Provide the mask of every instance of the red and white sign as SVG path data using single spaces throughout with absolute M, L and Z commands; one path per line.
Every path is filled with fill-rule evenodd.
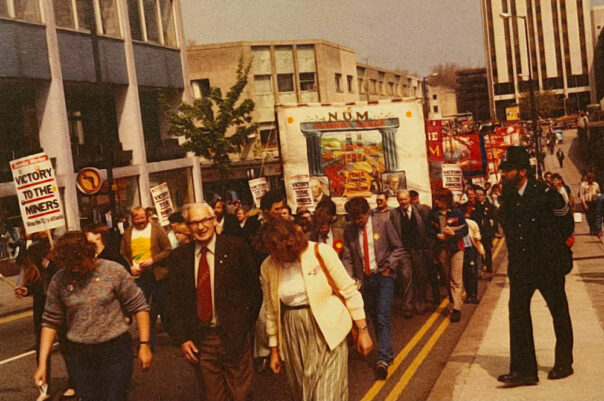
M 151 192 L 155 207 L 158 213 L 158 217 L 160 225 L 165 226 L 169 224 L 169 216 L 174 213 L 174 210 L 169 190 L 167 183 L 165 182 L 157 186 L 151 188 Z
M 103 181 L 102 180 L 100 171 L 98 169 L 90 167 L 81 169 L 78 174 L 76 183 L 79 190 L 83 193 L 87 195 L 92 195 L 97 193 L 101 189 Z
M 463 173 L 462 169 L 459 165 L 453 164 L 442 164 L 442 176 L 443 188 L 447 188 L 451 190 L 454 195 L 463 196 Z
M 265 177 L 262 177 L 254 179 L 248 181 L 251 193 L 253 197 L 255 206 L 260 209 L 260 200 L 265 193 L 268 192 L 268 184 Z
M 50 159 L 44 152 L 14 160 L 10 162 L 13 177 L 16 187 L 19 204 L 26 233 L 30 234 L 65 226 L 65 218 L 59 191 L 54 172 Z
M 296 210 L 302 206 L 310 208 L 314 208 L 313 201 L 310 190 L 310 183 L 308 174 L 300 174 L 298 175 L 294 175 L 290 177 L 290 183 L 292 191 L 296 203 L 294 210 Z

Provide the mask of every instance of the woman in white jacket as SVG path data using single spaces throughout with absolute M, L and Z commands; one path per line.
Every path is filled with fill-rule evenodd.
M 365 356 L 371 351 L 372 343 L 366 324 L 362 298 L 353 279 L 349 276 L 334 250 L 329 246 L 322 244 L 315 247 L 315 243 L 308 241 L 304 233 L 291 222 L 280 219 L 272 219 L 261 227 L 257 235 L 256 246 L 271 255 L 262 264 L 261 273 L 266 311 L 266 326 L 271 351 L 270 367 L 275 374 L 280 372 L 284 360 L 286 374 L 292 395 L 292 399 L 305 401 L 316 400 L 348 400 L 347 362 L 348 352 L 346 337 L 352 327 L 353 319 L 358 329 L 357 350 Z M 314 251 L 319 253 L 324 262 L 326 275 Z M 338 291 L 345 303 L 333 292 Z M 329 281 L 333 282 L 334 289 Z

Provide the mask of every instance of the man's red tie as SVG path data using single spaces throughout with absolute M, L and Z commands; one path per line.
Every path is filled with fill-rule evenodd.
M 198 269 L 197 292 L 197 314 L 199 319 L 207 324 L 212 317 L 212 296 L 211 291 L 210 272 L 209 265 L 207 261 L 207 248 L 202 248 Z
M 364 271 L 366 275 L 370 275 L 371 271 L 370 265 L 369 248 L 368 239 L 367 228 L 365 225 L 363 228 L 363 243 L 364 265 Z

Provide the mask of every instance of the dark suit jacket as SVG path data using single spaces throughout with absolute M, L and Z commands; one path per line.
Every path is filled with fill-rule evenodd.
M 214 274 L 214 301 L 216 313 L 219 319 L 220 330 L 224 335 L 223 341 L 230 356 L 237 357 L 245 351 L 252 328 L 255 324 L 262 300 L 262 294 L 259 279 L 259 272 L 250 249 L 242 239 L 217 234 L 215 247 Z M 178 345 L 190 340 L 197 343 L 207 335 L 208 330 L 197 316 L 197 295 L 194 265 L 195 240 L 174 250 L 170 256 L 169 263 L 171 270 L 168 282 L 168 305 L 173 339 Z
M 429 242 L 427 239 L 425 224 L 427 216 L 423 214 L 422 210 L 416 205 L 410 205 L 413 215 L 415 219 L 418 224 L 418 231 L 419 239 L 422 244 L 424 249 L 429 249 Z M 403 214 L 402 208 L 399 206 L 391 211 L 391 218 L 392 222 L 396 229 L 400 236 L 402 232 L 401 222 L 402 212 Z
M 390 267 L 392 276 L 394 279 L 399 266 L 410 266 L 410 260 L 409 253 L 403 247 L 400 237 L 390 219 L 381 220 L 372 213 L 371 218 L 373 233 L 374 249 L 379 273 Z M 351 276 L 360 280 L 364 278 L 364 270 L 363 255 L 359 240 L 360 228 L 356 223 L 352 222 L 346 225 L 343 237 L 344 245 L 344 249 L 342 253 L 342 261 L 348 272 Z
M 222 230 L 221 235 L 225 235 L 230 236 L 243 238 L 243 231 L 239 224 L 236 217 L 231 214 L 225 213 L 223 220 L 223 226 Z

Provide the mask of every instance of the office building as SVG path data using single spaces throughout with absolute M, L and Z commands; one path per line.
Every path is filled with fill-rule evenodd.
M 76 173 L 84 167 L 99 167 L 106 178 L 106 168 L 112 167 L 117 210 L 123 214 L 136 205 L 153 206 L 149 188 L 167 181 L 175 206 L 201 199 L 201 178 L 197 157 L 183 154 L 177 139 L 167 137 L 167 119 L 161 111 L 160 93 L 164 93 L 166 101 L 174 106 L 190 96 L 187 67 L 181 16 L 180 0 L 93 0 L 89 1 L 61 0 L 0 0 L 0 143 L 0 230 L 20 224 L 19 209 L 8 161 L 44 150 L 52 159 L 65 208 L 67 228 L 76 229 L 87 223 L 99 222 L 110 205 L 106 187 L 93 196 L 81 194 L 76 188 Z
M 481 5 L 486 64 L 489 89 L 490 112 L 493 118 L 505 121 L 505 108 L 518 102 L 521 93 L 529 91 L 529 65 L 532 65 L 532 74 L 535 90 L 551 90 L 563 100 L 565 112 L 570 114 L 584 108 L 595 100 L 592 30 L 589 0 L 481 0 Z
M 472 69 L 465 69 L 456 71 L 457 79 L 457 86 L 456 90 L 457 100 L 457 108 L 459 113 L 472 113 L 474 121 L 486 121 L 490 120 L 488 87 L 486 68 L 474 68 Z

